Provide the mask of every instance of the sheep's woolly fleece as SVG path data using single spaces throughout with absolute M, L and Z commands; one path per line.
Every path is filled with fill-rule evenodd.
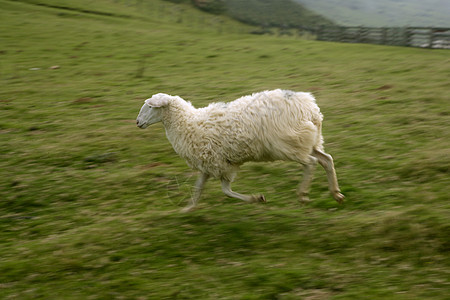
M 180 156 L 186 160 L 189 166 L 213 177 L 226 179 L 232 181 L 235 173 L 240 165 L 248 161 L 267 161 L 282 160 L 295 161 L 306 164 L 313 149 L 322 150 L 322 143 L 321 126 L 323 117 L 313 96 L 308 93 L 279 90 L 266 91 L 243 97 L 228 103 L 213 103 L 206 107 L 197 109 L 181 98 L 176 96 L 169 96 L 169 104 L 162 109 L 162 121 L 166 129 L 166 134 L 174 149 Z

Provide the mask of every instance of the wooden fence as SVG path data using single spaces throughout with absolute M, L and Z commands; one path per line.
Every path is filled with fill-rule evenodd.
M 386 45 L 405 46 L 429 48 L 450 49 L 450 28 L 409 27 L 387 28 L 361 27 L 321 27 L 316 29 L 315 33 L 318 39 L 316 40 L 355 43 L 365 43 Z

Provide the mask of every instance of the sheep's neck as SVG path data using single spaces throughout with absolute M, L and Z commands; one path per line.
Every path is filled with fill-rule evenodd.
M 184 157 L 183 152 L 187 145 L 187 140 L 193 140 L 192 136 L 196 131 L 193 129 L 194 121 L 195 108 L 191 107 L 171 107 L 170 112 L 164 116 L 163 120 L 163 124 L 166 130 L 166 134 L 169 141 L 172 145 L 177 153 Z

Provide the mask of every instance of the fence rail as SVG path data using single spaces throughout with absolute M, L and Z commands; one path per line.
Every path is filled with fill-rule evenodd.
M 430 48 L 450 49 L 450 28 L 411 27 L 380 28 L 370 27 L 328 27 L 319 27 L 316 31 L 317 40 L 354 43 L 365 43 L 387 45 L 404 46 Z

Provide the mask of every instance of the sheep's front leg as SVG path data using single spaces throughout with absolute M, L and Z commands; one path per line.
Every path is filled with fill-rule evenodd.
M 195 185 L 194 190 L 194 192 L 190 201 L 189 205 L 182 209 L 182 212 L 188 212 L 194 209 L 195 208 L 203 190 L 205 184 L 209 177 L 210 176 L 204 173 L 201 173 L 198 178 Z
M 304 204 L 310 202 L 309 196 L 309 192 L 311 184 L 313 178 L 313 174 L 316 167 L 317 163 L 318 160 L 314 157 L 310 156 L 310 161 L 309 163 L 304 165 L 303 178 L 302 182 L 301 183 L 298 188 L 297 192 L 299 197 L 299 201 Z
M 231 182 L 227 180 L 223 179 L 222 179 L 221 183 L 222 187 L 222 190 L 226 195 L 230 197 L 235 198 L 251 203 L 256 202 L 260 202 L 265 203 L 266 201 L 264 195 L 245 195 L 235 192 L 231 190 Z

